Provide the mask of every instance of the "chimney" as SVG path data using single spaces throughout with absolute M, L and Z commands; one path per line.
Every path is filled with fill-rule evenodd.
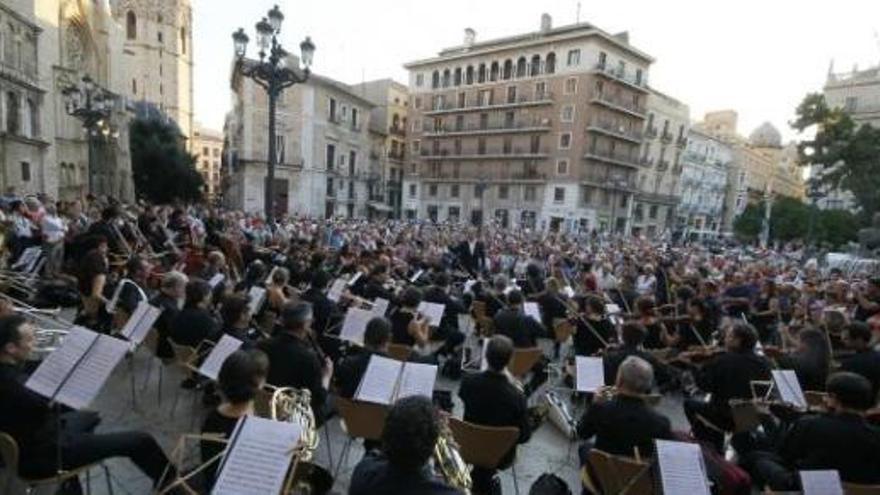
M 622 32 L 615 34 L 614 37 L 615 38 L 622 42 L 626 44 L 629 44 L 629 36 L 628 31 L 622 31 Z
M 548 13 L 544 13 L 541 15 L 540 30 L 543 33 L 548 33 L 552 28 L 552 17 Z
M 474 29 L 470 28 L 466 28 L 464 31 L 464 44 L 469 47 L 473 45 L 475 41 L 476 33 Z

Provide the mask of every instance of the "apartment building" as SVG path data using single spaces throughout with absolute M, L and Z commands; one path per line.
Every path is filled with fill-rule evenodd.
M 213 200 L 219 195 L 220 187 L 220 172 L 224 142 L 222 133 L 196 124 L 193 134 L 193 141 L 191 146 L 196 159 L 196 168 L 204 180 L 204 191 L 208 200 Z
M 681 201 L 678 207 L 678 229 L 688 240 L 699 240 L 716 237 L 722 230 L 722 221 L 727 195 L 728 172 L 734 157 L 732 147 L 722 140 L 697 130 L 691 130 L 685 151 L 681 158 L 682 171 L 681 176 Z
M 307 82 L 293 86 L 284 92 L 277 106 L 276 166 L 273 204 L 276 215 L 294 214 L 320 218 L 337 216 L 366 218 L 370 201 L 370 185 L 378 178 L 377 162 L 369 160 L 372 143 L 369 131 L 370 117 L 374 104 L 343 83 L 312 72 Z M 229 167 L 223 201 L 229 206 L 251 212 L 263 212 L 267 168 L 268 138 L 268 97 L 265 91 L 251 79 L 242 77 L 240 71 L 232 70 L 233 109 L 227 116 L 225 128 Z M 287 66 L 299 66 L 294 56 Z
M 628 230 L 637 186 L 638 171 L 645 169 L 641 155 L 649 92 L 647 85 L 651 57 L 629 44 L 628 33 L 610 34 L 588 23 L 553 28 L 550 16 L 544 14 L 538 31 L 478 43 L 475 31 L 467 28 L 463 45 L 442 50 L 438 56 L 408 63 L 410 96 L 408 146 L 409 155 L 403 177 L 403 217 L 477 224 L 492 222 L 504 227 L 547 228 L 554 230 Z

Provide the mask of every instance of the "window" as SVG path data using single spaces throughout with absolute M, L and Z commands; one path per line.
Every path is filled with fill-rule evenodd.
M 202 154 L 204 156 L 208 156 L 210 155 L 209 148 L 207 147 L 203 147 Z
M 478 106 L 487 106 L 492 105 L 493 95 L 493 91 L 490 89 L 486 90 L 481 90 L 478 94 Z
M 437 185 L 435 184 L 430 184 L 428 190 L 429 188 L 428 193 L 430 197 L 436 197 L 437 195 Z
M 420 150 L 420 141 L 418 140 L 414 140 L 412 143 L 412 151 L 414 154 L 419 152 Z
M 559 146 L 560 149 L 569 149 L 571 145 L 571 133 L 565 132 L 567 133 L 560 134 Z
M 416 87 L 422 87 L 424 84 L 424 74 L 420 73 L 416 75 L 415 82 Z
M 473 66 L 469 66 L 466 68 L 465 77 L 465 82 L 468 86 L 469 85 L 473 84 L 474 80 L 474 71 Z
M 458 198 L 460 194 L 460 187 L 458 184 L 454 184 L 450 186 L 450 196 L 453 198 Z
M 516 102 L 517 90 L 516 86 L 509 86 L 506 91 L 507 97 L 507 104 L 511 104 Z
M 464 108 L 466 105 L 466 93 L 464 92 L 459 92 L 457 96 L 457 104 L 458 108 Z
M 594 189 L 589 186 L 582 186 L 582 201 L 584 205 L 590 205 L 593 200 L 593 193 Z
M 557 187 L 555 188 L 554 189 L 554 202 L 561 203 L 559 202 L 564 202 L 565 198 L 565 189 L 562 187 Z
M 544 99 L 546 95 L 546 82 L 540 82 L 535 84 L 535 101 L 539 101 Z
M 572 94 L 576 93 L 577 89 L 577 78 L 571 77 L 573 78 L 568 78 L 565 82 L 565 94 Z
M 335 154 L 336 148 L 334 144 L 327 144 L 326 149 L 326 169 L 331 172 L 334 168 L 336 155 Z
M 126 31 L 128 40 L 135 40 L 137 37 L 137 19 L 135 13 L 132 11 L 128 11 L 126 18 Z
M 450 206 L 448 209 L 448 221 L 455 223 L 458 223 L 460 220 L 460 208 L 456 206 Z
M 505 80 L 509 80 L 513 74 L 513 64 L 512 60 L 508 59 L 504 63 L 502 74 L 502 78 Z
M 541 63 L 541 59 L 539 55 L 534 55 L 531 60 L 530 69 L 530 76 L 534 77 L 540 75 Z
M 566 159 L 559 159 L 557 163 L 556 171 L 557 175 L 568 175 L 569 165 L 569 161 Z
M 443 73 L 442 82 L 442 87 L 446 88 L 450 86 L 451 80 L 451 73 L 449 69 L 445 69 Z
M 509 128 L 513 128 L 515 124 L 515 112 L 511 111 L 505 113 L 505 120 L 504 118 L 505 127 Z
M 658 215 L 658 205 L 651 205 L 649 209 L 649 218 L 652 219 L 656 219 Z
M 500 69 L 498 62 L 493 62 L 490 67 L 489 79 L 493 82 L 498 80 Z
M 486 65 L 484 64 L 480 64 L 478 70 L 477 81 L 478 83 L 482 83 L 486 82 L 487 76 L 487 72 Z
M 567 56 L 567 66 L 575 66 L 580 64 L 580 49 L 575 49 L 573 50 L 569 50 Z
M 414 100 L 414 105 L 413 105 L 415 109 L 420 110 L 422 105 L 422 101 L 421 97 L 415 97 Z
M 536 199 L 536 187 L 534 186 L 526 186 L 524 190 L 524 200 L 528 202 L 534 202 Z
M 525 57 L 520 57 L 517 62 L 516 71 L 516 77 L 518 78 L 525 77 L 527 69 L 527 62 Z
M 456 116 L 455 124 L 455 128 L 458 132 L 464 129 L 464 116 L 460 115 Z
M 353 130 L 358 130 L 358 109 L 356 108 L 352 108 L 351 113 L 351 125 Z
M 636 70 L 635 84 L 638 85 L 642 85 L 643 81 L 643 70 L 639 68 L 639 69 Z
M 462 82 L 462 71 L 460 67 L 459 67 L 455 69 L 453 79 L 453 83 L 455 87 L 460 86 Z
M 625 75 L 626 70 L 626 66 L 625 62 L 622 60 L 618 62 L 618 64 L 617 73 L 618 77 L 624 77 Z
M 337 101 L 333 98 L 329 98 L 328 111 L 328 120 L 332 122 L 337 122 Z
M 410 184 L 409 187 L 409 195 L 411 198 L 415 198 L 417 193 L 417 188 L 416 184 Z
M 562 122 L 572 122 L 574 118 L 574 113 L 575 109 L 574 105 L 565 105 L 562 110 L 561 119 Z
M 440 84 L 440 72 L 435 70 L 432 74 L 432 88 L 435 89 L 439 88 Z
M 544 72 L 547 74 L 555 74 L 555 52 L 550 52 L 547 56 L 545 61 Z
M 26 130 L 29 132 L 29 137 L 35 138 L 39 136 L 40 130 L 39 113 L 39 109 L 37 104 L 34 100 L 29 98 L 27 101 L 27 106 L 30 128 Z
M 180 30 L 181 48 L 181 53 L 186 54 L 187 48 L 187 43 L 186 32 L 185 28 L 181 28 Z
M 598 60 L 598 64 L 597 64 L 599 69 L 603 69 L 606 67 L 607 61 L 607 53 L 605 52 L 600 52 L 599 55 Z
M 162 31 L 158 31 L 157 34 L 157 40 L 160 44 L 164 43 L 163 35 Z
M 349 158 L 349 174 L 353 176 L 355 172 L 357 155 L 356 151 L 350 151 Z
M 509 186 L 505 185 L 499 185 L 498 188 L 498 198 L 504 200 L 508 199 L 509 195 Z
M 503 137 L 502 153 L 506 155 L 512 153 L 512 145 L 513 141 L 511 137 Z
M 31 180 L 31 176 L 30 163 L 28 162 L 21 162 L 21 180 L 24 182 L 28 182 Z
M 133 78 L 131 88 L 132 86 L 132 94 L 135 95 L 137 94 L 137 83 L 136 79 Z
M 9 134 L 20 134 L 20 100 L 17 93 L 11 91 L 7 93 L 6 112 L 6 129 Z
M 477 151 L 479 155 L 484 155 L 486 152 L 486 138 L 482 137 L 478 138 L 478 147 Z

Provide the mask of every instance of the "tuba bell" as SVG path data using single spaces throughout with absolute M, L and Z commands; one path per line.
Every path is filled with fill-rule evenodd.
M 311 395 L 309 390 L 286 387 L 281 387 L 274 390 L 269 403 L 270 419 L 298 424 L 301 428 L 301 440 L 295 451 L 300 462 L 310 462 L 318 446 L 319 438 L 317 432 L 315 417 L 311 405 Z
M 440 430 L 437 441 L 434 448 L 433 458 L 435 468 L 438 473 L 448 484 L 464 493 L 466 495 L 470 495 L 472 483 L 469 469 L 467 465 L 461 457 L 451 431 L 445 421 L 441 421 Z

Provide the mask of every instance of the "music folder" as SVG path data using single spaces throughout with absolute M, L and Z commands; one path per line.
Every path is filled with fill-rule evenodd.
M 806 400 L 794 370 L 772 370 L 772 379 L 782 401 L 789 404 L 796 406 L 803 409 L 807 408 Z
M 658 463 L 662 493 L 666 495 L 711 495 L 702 454 L 699 444 L 664 440 L 656 440 L 656 458 Z
M 362 277 L 363 273 L 364 272 L 358 271 L 350 278 L 346 284 L 349 288 L 350 287 L 356 284 L 358 280 Z
M 141 344 L 163 310 L 151 305 L 146 301 L 140 301 L 138 305 L 119 333 L 122 337 L 131 342 L 136 346 Z
M 64 339 L 61 345 L 47 357 L 25 383 L 27 388 L 49 399 L 78 410 L 87 407 L 98 394 L 109 376 L 128 351 L 130 343 L 107 335 L 103 335 L 79 326 L 74 326 Z
M 576 390 L 580 392 L 594 392 L 605 385 L 604 370 L 603 361 L 601 357 L 575 356 L 576 378 Z
M 286 477 L 302 434 L 300 424 L 293 422 L 285 422 L 252 416 L 243 416 L 238 422 L 228 442 L 224 456 L 219 466 L 217 480 L 212 490 L 212 495 L 252 495 L 279 494 L 283 490 Z
M 838 470 L 810 470 L 806 471 L 800 471 L 799 474 L 803 495 L 843 495 L 843 490 L 841 481 Z
M 432 397 L 437 371 L 437 365 L 407 362 L 406 363 L 377 355 L 372 355 L 370 361 L 355 395 L 355 399 L 359 401 L 388 405 L 402 398 L 417 395 Z
M 377 316 L 373 311 L 355 307 L 350 307 L 347 311 L 345 316 L 340 334 L 340 339 L 358 344 L 363 346 L 363 339 L 366 327 L 370 320 Z
M 424 272 L 424 270 L 423 269 L 419 269 L 410 279 L 410 283 L 415 283 L 421 276 Z
M 390 304 L 389 300 L 382 298 L 378 297 L 373 301 L 373 305 L 371 311 L 375 315 L 384 317 Z
M 330 288 L 327 294 L 327 298 L 331 301 L 338 303 L 346 286 L 346 280 L 341 278 L 337 278 L 333 283 Z
M 445 305 L 437 303 L 423 302 L 418 305 L 417 311 L 426 317 L 429 327 L 439 327 L 445 310 Z
M 253 286 L 248 292 L 249 304 L 249 311 L 252 316 L 257 314 L 260 310 L 265 299 L 266 295 L 266 289 L 262 287 Z
M 243 345 L 242 341 L 229 335 L 224 334 L 218 342 L 213 347 L 211 351 L 205 359 L 199 369 L 199 373 L 213 380 L 217 380 L 221 368 L 226 359 Z
M 225 275 L 222 273 L 216 273 L 208 282 L 211 288 L 214 289 L 222 282 L 225 280 Z
M 524 302 L 524 314 L 527 316 L 532 317 L 535 321 L 540 323 L 542 321 L 539 308 L 538 303 L 534 302 Z

